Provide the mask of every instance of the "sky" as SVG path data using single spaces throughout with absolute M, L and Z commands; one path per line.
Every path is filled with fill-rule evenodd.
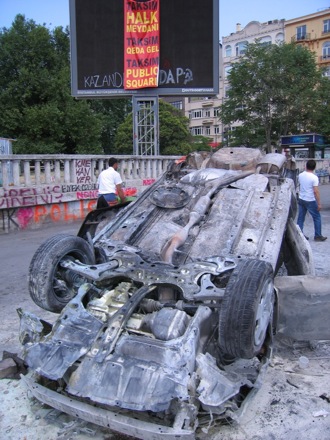
M 236 31 L 236 24 L 240 23 L 243 29 L 250 21 L 266 22 L 270 20 L 281 19 L 287 20 L 316 12 L 330 7 L 330 0 L 275 0 L 271 1 L 263 0 L 220 0 L 220 41 L 223 36 L 227 36 Z M 66 27 L 69 23 L 69 0 L 0 0 L 0 28 L 4 27 L 9 28 L 17 14 L 24 14 L 27 19 L 32 19 L 38 24 L 45 25 L 51 29 L 57 26 L 61 26 Z M 123 1 L 121 0 L 112 0 L 115 1 Z

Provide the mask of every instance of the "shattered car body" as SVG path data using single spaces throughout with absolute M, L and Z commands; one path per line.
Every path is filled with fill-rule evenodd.
M 285 177 L 285 158 L 278 154 L 262 156 L 259 150 L 242 148 L 224 149 L 211 155 L 195 153 L 171 165 L 166 173 L 132 203 L 94 211 L 88 215 L 77 237 L 61 235 L 50 238 L 37 251 L 30 264 L 29 284 L 31 296 L 40 307 L 60 314 L 53 326 L 26 312 L 20 311 L 21 323 L 20 339 L 23 345 L 23 358 L 34 374 L 23 378 L 28 387 L 39 400 L 65 412 L 111 429 L 143 439 L 162 439 L 195 438 L 196 429 L 209 426 L 218 421 L 226 421 L 238 418 L 248 400 L 260 386 L 272 352 L 272 339 L 276 326 L 278 311 L 274 276 L 284 268 L 287 275 L 313 275 L 314 268 L 310 249 L 303 235 L 293 222 L 296 210 L 295 180 Z

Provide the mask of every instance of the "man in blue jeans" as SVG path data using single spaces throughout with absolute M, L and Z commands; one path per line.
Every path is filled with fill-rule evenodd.
M 113 157 L 109 159 L 109 167 L 101 172 L 98 178 L 98 195 L 99 197 L 97 206 L 101 206 L 99 202 L 101 195 L 109 205 L 117 204 L 118 202 L 117 193 L 123 204 L 126 200 L 125 194 L 122 185 L 122 180 L 120 175 L 118 171 L 118 160 Z
M 328 238 L 321 235 L 321 216 L 319 211 L 322 209 L 320 198 L 319 187 L 318 189 L 319 180 L 314 171 L 316 167 L 316 162 L 312 158 L 306 162 L 306 170 L 299 175 L 299 197 L 298 202 L 299 206 L 299 210 L 297 223 L 302 232 L 306 214 L 308 211 L 313 218 L 314 226 L 314 241 L 324 241 Z

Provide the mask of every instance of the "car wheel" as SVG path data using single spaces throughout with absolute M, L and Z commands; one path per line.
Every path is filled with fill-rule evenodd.
M 219 345 L 224 355 L 231 356 L 238 358 L 250 359 L 260 352 L 266 337 L 267 331 L 273 315 L 274 301 L 273 270 L 271 265 L 267 262 L 256 260 L 242 260 L 234 270 L 228 282 L 219 315 Z
M 83 239 L 79 237 L 65 234 L 58 234 L 48 239 L 38 248 L 31 261 L 29 269 L 29 288 L 30 296 L 37 305 L 44 309 L 52 312 L 59 313 L 64 307 L 77 293 L 77 283 L 81 282 L 81 277 L 61 267 L 60 262 L 65 259 L 77 260 L 85 264 L 95 264 L 94 252 L 90 245 Z

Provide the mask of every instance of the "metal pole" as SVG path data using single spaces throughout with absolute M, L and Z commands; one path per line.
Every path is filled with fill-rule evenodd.
M 159 155 L 159 104 L 158 97 L 153 97 L 133 96 L 133 155 L 152 155 L 156 156 Z

